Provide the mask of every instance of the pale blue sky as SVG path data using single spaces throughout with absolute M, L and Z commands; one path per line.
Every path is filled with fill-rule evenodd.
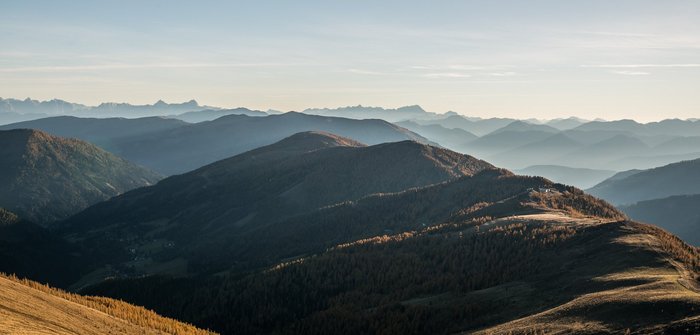
M 455 111 L 466 115 L 551 118 L 571 116 L 612 119 L 632 118 L 644 121 L 673 117 L 700 118 L 700 1 L 619 0 L 579 1 L 220 1 L 1 1 L 0 10 L 0 97 L 48 99 L 57 98 L 94 105 L 102 101 L 152 103 L 159 99 L 174 102 L 197 99 L 200 103 L 226 107 L 242 106 L 260 109 L 299 110 L 309 107 L 331 107 L 360 104 L 390 107 L 418 104 L 433 112 Z

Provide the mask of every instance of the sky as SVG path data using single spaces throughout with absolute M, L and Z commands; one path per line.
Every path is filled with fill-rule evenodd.
M 158 100 L 181 102 L 193 99 L 210 106 L 287 110 L 355 105 L 394 107 L 417 104 L 434 113 L 452 111 L 469 116 L 549 119 L 572 116 L 587 118 L 654 120 L 669 118 L 700 118 L 700 1 L 595 0 L 467 1 L 112 1 L 53 1 L 1 0 L 0 5 L 0 98 L 60 99 L 92 105 L 107 102 L 153 103 Z

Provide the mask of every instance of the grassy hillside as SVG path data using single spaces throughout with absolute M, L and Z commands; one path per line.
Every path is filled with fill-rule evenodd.
M 0 327 L 3 333 L 24 334 L 137 334 L 208 334 L 212 333 L 172 319 L 163 317 L 151 311 L 116 300 L 107 298 L 82 296 L 66 292 L 27 280 L 0 274 Z
M 155 183 L 160 179 L 159 175 L 113 155 L 91 144 L 79 140 L 56 137 L 40 131 L 23 129 L 19 130 L 0 131 L 0 186 L 0 205 L 28 220 L 39 223 L 47 223 L 67 217 L 93 204 L 135 188 Z

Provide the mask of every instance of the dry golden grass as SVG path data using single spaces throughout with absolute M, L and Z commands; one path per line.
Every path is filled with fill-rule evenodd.
M 20 279 L 10 276 L 0 275 L 0 334 L 211 334 L 211 333 L 177 321 L 173 319 L 163 317 L 149 310 L 112 299 L 97 297 L 88 297 L 62 291 L 32 281 Z
M 678 256 L 675 248 L 669 248 L 669 243 L 674 243 L 663 232 L 645 225 L 630 223 L 623 228 L 628 232 L 613 242 L 657 254 L 657 266 L 629 268 L 624 271 L 593 278 L 593 281 L 604 285 L 610 289 L 583 294 L 565 303 L 545 311 L 477 332 L 475 334 L 593 334 L 605 333 L 634 334 L 662 334 L 669 333 L 667 327 L 682 324 L 681 333 L 695 329 L 700 323 L 700 293 L 697 288 L 696 271 L 692 267 L 693 262 L 683 262 L 685 255 Z M 617 324 L 636 324 L 635 327 L 621 329 Z

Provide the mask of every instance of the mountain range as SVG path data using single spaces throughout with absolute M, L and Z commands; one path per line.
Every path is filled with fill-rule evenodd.
M 700 124 L 697 120 L 670 119 L 657 122 L 641 123 L 631 120 L 606 121 L 602 120 L 589 121 L 577 118 L 547 120 L 500 118 L 482 118 L 468 117 L 452 112 L 442 114 L 429 112 L 417 105 L 390 109 L 357 105 L 338 108 L 314 108 L 303 110 L 304 114 L 357 120 L 368 119 L 391 121 L 430 141 L 452 150 L 482 158 L 502 167 L 518 170 L 535 165 L 553 165 L 575 168 L 621 171 L 632 169 L 647 169 L 679 161 L 700 158 L 699 142 Z M 170 104 L 160 101 L 152 105 L 137 105 L 106 103 L 93 107 L 56 100 L 42 102 L 31 100 L 4 99 L 0 105 L 5 106 L 0 113 L 8 117 L 8 121 L 18 121 L 7 113 L 31 113 L 36 117 L 63 114 L 69 114 L 83 118 L 90 117 L 95 118 L 156 116 L 173 119 L 172 127 L 178 119 L 190 123 L 201 123 L 232 115 L 246 115 L 254 117 L 278 116 L 283 113 L 270 110 L 265 112 L 241 108 L 227 109 L 203 106 L 194 101 L 178 104 Z M 219 148 L 220 153 L 206 153 L 210 148 L 191 148 L 203 157 L 177 157 L 166 147 L 177 140 L 164 133 L 162 137 L 144 138 L 130 135 L 129 126 L 115 124 L 112 129 L 124 129 L 124 136 L 119 136 L 124 144 L 103 148 L 167 175 L 185 172 L 208 163 L 263 145 L 268 144 L 299 131 L 311 130 L 328 131 L 355 138 L 370 144 L 377 143 L 365 139 L 354 133 L 342 133 L 337 129 L 318 127 L 303 129 L 299 128 L 268 141 L 246 145 L 241 149 Z M 51 132 L 54 127 L 47 124 L 61 119 L 43 119 L 43 125 L 17 122 L 2 129 L 24 127 L 41 129 Z M 140 146 L 143 142 L 145 150 L 163 151 L 163 157 L 149 158 L 131 146 Z M 578 187 L 590 187 L 590 180 L 571 178 L 567 181 Z M 146 117 L 133 122 L 136 129 L 153 122 Z M 233 145 L 224 135 L 221 140 Z M 185 163 L 185 168 L 173 167 Z M 76 136 L 89 142 L 89 138 Z M 555 179 L 557 175 L 544 175 Z M 73 135 L 56 132 L 65 136 Z
M 297 230 L 284 227 L 297 224 L 298 216 L 324 207 L 362 198 L 371 194 L 396 192 L 443 182 L 495 168 L 488 163 L 443 149 L 409 141 L 366 146 L 352 140 L 325 133 L 303 132 L 274 143 L 203 167 L 191 172 L 164 179 L 156 185 L 136 190 L 90 208 L 62 222 L 60 232 L 71 240 L 85 241 L 102 250 L 110 245 L 110 256 L 134 267 L 134 271 L 153 271 L 175 262 L 181 265 L 177 271 L 191 273 L 193 268 L 219 270 L 223 267 L 237 266 L 247 268 L 281 259 L 275 252 L 289 253 L 288 249 L 281 248 Z M 267 244 L 269 255 L 247 255 L 251 249 L 258 249 Z M 248 245 L 252 240 L 259 245 Z M 369 232 L 356 232 L 363 236 Z
M 204 333 L 183 322 L 226 334 L 371 333 L 421 334 L 432 333 L 518 334 L 558 333 L 667 334 L 700 332 L 700 251 L 687 243 L 698 243 L 698 159 L 652 168 L 640 164 L 634 169 L 622 169 L 635 161 L 655 162 L 694 155 L 693 121 L 672 121 L 641 125 L 630 121 L 585 123 L 576 118 L 550 121 L 466 118 L 455 113 L 431 114 L 416 106 L 389 111 L 397 124 L 374 118 L 364 119 L 363 113 L 382 113 L 386 109 L 358 107 L 315 112 L 349 117 L 204 108 L 195 102 L 172 106 L 162 103 L 134 109 L 134 116 L 159 110 L 164 115 L 135 118 L 57 116 L 5 126 L 0 132 L 0 185 L 11 185 L 0 193 L 0 270 L 81 293 L 69 293 L 11 276 L 0 276 L 0 328 L 20 332 L 81 333 Z M 128 113 L 129 106 L 115 104 L 101 108 Z M 587 192 L 558 182 L 577 185 L 596 185 Z M 516 174 L 497 165 L 527 167 Z M 475 127 L 475 133 L 454 124 Z M 553 181 L 537 175 L 557 176 Z
M 295 133 L 303 131 L 325 131 L 355 139 L 363 143 L 370 144 L 407 140 L 413 140 L 424 143 L 432 143 L 428 140 L 408 130 L 382 120 L 358 120 L 310 115 L 290 112 L 285 114 L 254 117 L 243 115 L 226 115 L 215 120 L 191 124 L 176 120 L 157 118 L 123 119 L 118 118 L 104 119 L 91 119 L 64 117 L 38 120 L 3 126 L 1 129 L 32 128 L 58 132 L 63 136 L 80 138 L 97 144 L 117 155 L 166 175 L 177 174 L 193 170 L 209 163 L 265 145 L 271 144 Z

